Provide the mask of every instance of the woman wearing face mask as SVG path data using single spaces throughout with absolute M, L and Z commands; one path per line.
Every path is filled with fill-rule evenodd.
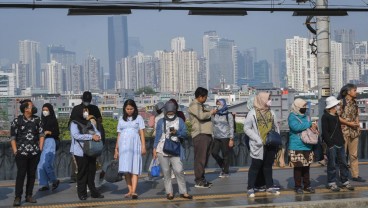
M 52 190 L 54 190 L 59 186 L 60 181 L 56 178 L 53 165 L 56 149 L 56 142 L 59 138 L 59 129 L 58 122 L 55 115 L 53 107 L 50 103 L 43 104 L 41 118 L 44 132 L 45 136 L 44 146 L 37 169 L 40 188 L 39 191 L 44 191 L 49 190 L 49 182 L 53 183 L 52 184 Z
M 164 118 L 161 118 L 158 122 L 156 131 L 156 135 L 154 144 L 153 157 L 158 159 L 164 175 L 164 180 L 166 195 L 167 199 L 170 200 L 174 199 L 174 195 L 172 185 L 171 175 L 171 171 L 173 171 L 177 179 L 179 189 L 180 197 L 187 199 L 192 199 L 192 196 L 187 193 L 187 190 L 183 166 L 181 159 L 184 159 L 184 152 L 182 147 L 180 153 L 180 156 L 177 156 L 166 154 L 163 150 L 164 143 L 166 138 L 170 138 L 174 141 L 180 141 L 180 139 L 186 138 L 186 126 L 183 120 L 176 115 L 176 107 L 174 103 L 169 101 L 165 104 L 164 111 Z
M 292 109 L 290 113 L 288 118 L 288 122 L 290 130 L 289 135 L 289 165 L 293 168 L 294 172 L 295 192 L 298 194 L 303 194 L 302 181 L 304 186 L 304 192 L 311 193 L 315 193 L 315 190 L 311 187 L 310 178 L 310 164 L 313 162 L 314 154 L 312 150 L 313 145 L 304 143 L 301 138 L 301 133 L 310 127 L 313 131 L 317 131 L 317 124 L 312 122 L 308 118 L 305 114 L 307 109 L 307 102 L 302 99 L 296 98 L 292 105 Z
M 214 139 L 212 145 L 212 150 L 211 152 L 213 157 L 216 161 L 219 166 L 220 166 L 221 170 L 219 177 L 224 178 L 229 177 L 229 154 L 230 148 L 232 148 L 234 144 L 233 137 L 234 139 L 234 125 L 233 118 L 232 114 L 228 112 L 228 108 L 225 99 L 218 99 L 216 102 L 217 108 L 217 112 L 211 119 L 213 123 L 213 131 Z M 221 150 L 222 158 L 219 154 Z
M 261 92 L 255 97 L 254 104 L 254 108 L 248 114 L 245 120 L 244 127 L 244 132 L 249 136 L 250 140 L 249 142 L 250 146 L 250 155 L 252 158 L 251 166 L 250 166 L 248 174 L 248 197 L 255 197 L 255 184 L 258 173 L 262 168 L 264 176 L 267 190 L 266 191 L 267 193 L 277 195 L 281 193 L 277 189 L 273 187 L 272 168 L 277 151 L 278 147 L 270 146 L 265 145 L 268 132 L 272 130 L 274 125 L 275 131 L 279 132 L 279 130 L 276 119 L 275 114 L 270 108 L 271 104 L 270 94 L 266 92 Z

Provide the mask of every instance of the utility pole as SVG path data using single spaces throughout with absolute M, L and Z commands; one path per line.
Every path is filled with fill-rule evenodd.
M 326 105 L 325 100 L 326 102 L 326 97 L 331 96 L 332 92 L 330 81 L 330 35 L 329 20 L 329 16 L 316 16 L 317 36 L 317 68 L 318 84 L 319 114 L 320 118 L 323 114 Z M 316 9 L 326 9 L 328 6 L 328 0 L 316 0 Z

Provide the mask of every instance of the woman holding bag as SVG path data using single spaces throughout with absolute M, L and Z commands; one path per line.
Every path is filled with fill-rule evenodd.
M 170 139 L 175 142 L 181 142 L 180 140 L 186 137 L 186 126 L 183 120 L 176 115 L 176 107 L 174 103 L 169 101 L 165 104 L 164 111 L 164 118 L 159 119 L 157 126 L 153 152 L 153 157 L 158 159 L 164 175 L 164 180 L 166 195 L 167 199 L 170 200 L 174 199 L 174 196 L 171 179 L 171 171 L 173 171 L 176 177 L 179 189 L 180 197 L 187 199 L 192 199 L 192 196 L 187 193 L 187 190 L 183 166 L 181 159 L 184 159 L 184 149 L 180 144 L 180 151 L 179 155 L 168 154 L 164 147 L 166 139 Z
M 302 179 L 304 186 L 304 192 L 315 193 L 315 190 L 311 187 L 310 178 L 310 164 L 313 162 L 314 154 L 312 150 L 313 145 L 304 143 L 301 137 L 302 132 L 310 128 L 316 132 L 317 130 L 317 124 L 310 121 L 305 114 L 307 109 L 307 102 L 302 99 L 296 98 L 292 105 L 292 109 L 290 113 L 288 118 L 288 122 L 290 130 L 289 134 L 289 165 L 293 168 L 294 172 L 295 192 L 298 194 L 303 194 L 302 183 Z

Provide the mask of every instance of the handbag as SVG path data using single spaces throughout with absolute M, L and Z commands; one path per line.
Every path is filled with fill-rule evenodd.
M 269 146 L 273 146 L 277 147 L 281 145 L 282 145 L 282 140 L 281 135 L 277 132 L 275 130 L 274 119 L 272 119 L 272 127 L 270 131 L 268 133 L 266 137 L 266 140 L 265 145 Z M 266 125 L 267 126 L 268 126 L 267 123 L 262 114 L 260 114 Z M 256 119 L 254 115 L 254 118 L 257 125 L 257 121 Z M 258 129 L 258 124 L 257 127 Z
M 153 159 L 151 170 L 150 173 L 151 171 L 151 176 L 154 177 L 159 177 L 160 175 L 161 169 L 160 171 L 160 166 L 157 162 L 157 159 Z
M 163 152 L 172 156 L 180 156 L 180 147 L 181 143 L 176 141 L 173 141 L 171 138 L 171 136 L 167 137 L 166 136 L 166 121 L 167 120 L 163 119 L 164 124 L 165 138 L 163 149 Z
M 300 136 L 302 141 L 304 142 L 302 143 L 309 144 L 313 144 L 313 145 L 318 143 L 319 132 L 317 131 L 318 132 L 314 132 L 309 128 L 301 132 Z M 296 117 L 299 121 L 301 123 L 303 122 L 296 116 Z M 308 120 L 309 122 L 309 119 Z
M 112 183 L 117 182 L 122 180 L 122 176 L 119 174 L 118 170 L 119 164 L 118 160 L 112 160 L 108 166 L 107 166 L 104 178 L 106 181 Z
M 103 142 L 101 141 L 87 140 L 89 141 L 84 141 L 83 152 L 86 155 L 92 157 L 97 157 L 101 155 L 103 150 Z M 79 144 L 79 141 L 78 142 Z

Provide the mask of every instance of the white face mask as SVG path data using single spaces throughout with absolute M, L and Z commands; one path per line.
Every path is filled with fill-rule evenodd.
M 42 114 L 43 112 L 43 116 L 47 117 L 48 115 L 49 117 L 50 113 L 49 111 L 43 111 Z
M 270 107 L 272 104 L 272 100 L 267 100 L 269 101 L 265 104 Z
M 86 119 L 88 118 L 89 114 L 88 112 L 84 112 L 83 114 L 83 118 Z
M 223 105 L 217 105 L 217 109 L 222 109 Z
M 166 116 L 170 119 L 172 119 L 176 116 L 174 115 L 168 115 Z

